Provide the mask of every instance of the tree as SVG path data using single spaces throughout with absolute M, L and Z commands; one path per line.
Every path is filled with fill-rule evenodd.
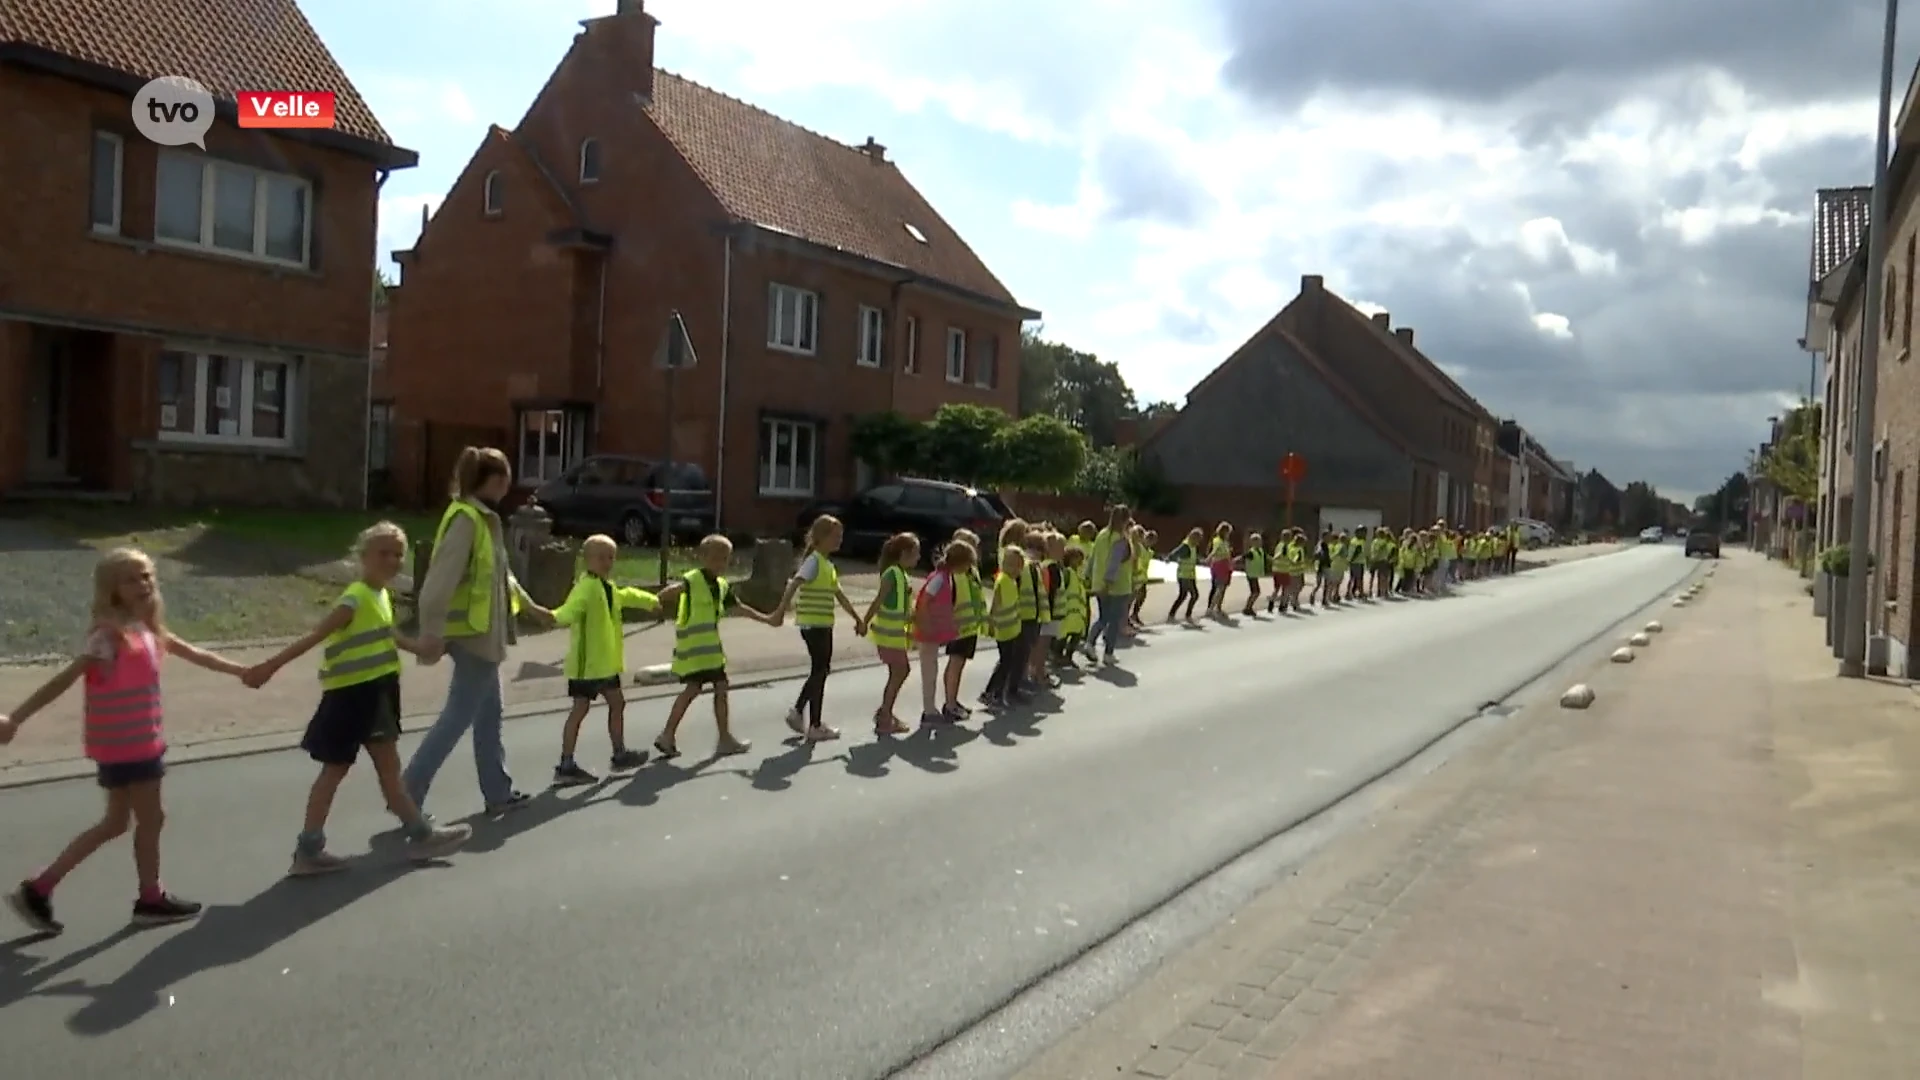
M 385 304 L 388 292 L 396 285 L 384 267 L 376 267 L 372 288 L 372 298 L 375 306 Z
M 1012 422 L 1005 413 L 992 407 L 964 404 L 946 404 L 925 425 L 921 465 L 926 472 L 942 478 L 971 485 L 997 483 L 1004 478 L 997 435 Z
M 1175 414 L 1180 410 L 1178 405 L 1169 401 L 1158 401 L 1143 406 L 1139 411 L 1139 417 L 1143 420 L 1152 420 Z
M 1744 523 L 1747 514 L 1750 486 L 1745 472 L 1734 472 L 1715 492 L 1696 500 L 1695 511 L 1705 519 L 1705 524 L 1716 529 L 1723 529 L 1730 524 Z
M 1620 523 L 1624 532 L 1638 532 L 1653 526 L 1665 526 L 1665 502 L 1653 487 L 1643 481 L 1632 481 L 1621 491 Z
M 898 411 L 888 411 L 863 415 L 855 420 L 849 432 L 850 446 L 855 457 L 883 476 L 895 476 L 925 469 L 928 426 L 912 420 Z
M 1085 436 L 1055 416 L 1040 414 L 1027 417 L 1001 428 L 994 437 L 993 479 L 1040 491 L 1058 491 L 1070 488 L 1086 461 L 1088 448 Z
M 1116 365 L 1057 342 L 1044 340 L 1037 329 L 1023 332 L 1019 408 L 1022 417 L 1043 414 L 1057 417 L 1083 433 L 1095 448 L 1115 445 L 1120 422 L 1139 413 L 1137 400 Z
M 1821 410 L 1820 404 L 1805 401 L 1786 415 L 1781 436 L 1766 452 L 1759 462 L 1759 474 L 1790 498 L 1811 506 L 1817 498 L 1820 451 Z

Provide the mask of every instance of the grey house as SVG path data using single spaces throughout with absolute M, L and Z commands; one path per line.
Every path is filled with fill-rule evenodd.
M 1140 453 L 1182 491 L 1182 516 L 1197 523 L 1232 522 L 1238 530 L 1271 530 L 1288 519 L 1286 484 L 1279 473 L 1282 460 L 1291 451 L 1306 460 L 1305 476 L 1294 493 L 1291 524 L 1308 529 L 1385 525 L 1397 529 L 1409 525 L 1418 454 L 1345 383 L 1328 364 L 1282 326 L 1277 316 L 1194 388 L 1179 414 L 1142 446 Z

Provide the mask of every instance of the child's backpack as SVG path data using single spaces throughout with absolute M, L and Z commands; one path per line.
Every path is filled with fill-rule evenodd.
M 913 614 L 913 635 L 915 640 L 923 643 L 942 644 L 956 640 L 959 636 L 955 607 L 957 584 L 953 574 L 944 569 L 936 569 L 923 583 L 915 598 Z

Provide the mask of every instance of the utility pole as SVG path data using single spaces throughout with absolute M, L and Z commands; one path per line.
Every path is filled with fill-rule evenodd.
M 1864 678 L 1868 648 L 1872 512 L 1876 435 L 1877 375 L 1882 326 L 1882 293 L 1889 224 L 1889 171 L 1895 43 L 1899 0 L 1886 0 L 1881 59 L 1873 185 L 1870 200 L 1861 359 L 1854 417 L 1856 448 L 1853 464 L 1853 500 L 1849 542 L 1852 571 L 1847 575 L 1847 613 L 1840 676 Z

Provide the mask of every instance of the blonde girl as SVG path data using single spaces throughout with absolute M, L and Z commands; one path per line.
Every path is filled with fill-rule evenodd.
M 774 612 L 782 621 L 791 608 L 809 659 L 809 673 L 785 719 L 790 730 L 810 741 L 824 741 L 839 738 L 839 730 L 823 723 L 824 692 L 833 656 L 836 612 L 843 609 L 854 622 L 855 635 L 865 635 L 867 625 L 841 587 L 832 555 L 841 547 L 844 525 L 832 514 L 816 518 L 808 528 L 803 555 Z
M 1194 620 L 1194 609 L 1199 599 L 1197 584 L 1197 566 L 1201 547 L 1205 540 L 1203 529 L 1196 527 L 1190 529 L 1186 537 L 1170 554 L 1170 558 L 1176 565 L 1177 592 L 1166 619 L 1170 623 L 1182 618 L 1182 609 L 1184 604 L 1184 621 L 1191 624 Z
M 955 531 L 941 559 L 945 562 L 954 544 L 965 545 L 965 573 L 954 571 L 956 637 L 945 645 L 946 664 L 942 679 L 943 697 L 942 714 L 951 720 L 963 719 L 971 712 L 959 699 L 962 679 L 968 663 L 976 653 L 979 636 L 985 629 L 987 594 L 978 559 L 981 538 L 971 530 L 961 529 Z
M 1001 551 L 989 609 L 990 632 L 996 644 L 996 662 L 980 699 L 988 708 L 1004 708 L 1011 704 L 1020 676 L 1022 623 L 1019 583 L 1027 571 L 1026 555 L 1020 547 L 1009 545 Z
M 1247 535 L 1243 555 L 1243 569 L 1249 588 L 1249 595 L 1243 610 L 1243 615 L 1251 617 L 1256 615 L 1256 606 L 1261 594 L 1261 584 L 1267 573 L 1268 556 L 1263 537 L 1259 532 L 1252 532 Z
M 1210 615 L 1224 616 L 1224 602 L 1233 572 L 1233 555 L 1232 548 L 1233 526 L 1225 521 L 1216 526 L 1207 555 L 1210 583 L 1207 610 Z
M 905 734 L 911 729 L 896 714 L 897 701 L 910 672 L 909 651 L 912 644 L 913 597 L 908 568 L 919 564 L 920 554 L 919 538 L 913 533 L 899 533 L 887 540 L 881 549 L 879 588 L 861 621 L 887 671 L 887 678 L 880 704 L 873 717 L 875 734 L 883 736 Z M 931 651 L 922 663 L 930 671 L 938 662 L 938 651 Z
M 384 520 L 362 531 L 351 549 L 360 567 L 359 579 L 346 587 L 329 612 L 310 632 L 243 675 L 247 686 L 260 688 L 288 663 L 325 644 L 318 675 L 323 692 L 300 745 L 321 768 L 308 794 L 302 829 L 296 839 L 289 876 L 310 876 L 344 870 L 349 862 L 328 851 L 325 829 L 339 787 L 364 749 L 372 762 L 386 806 L 404 826 L 412 857 L 424 862 L 452 854 L 472 836 L 469 825 L 437 827 L 424 816 L 405 790 L 397 747 L 400 731 L 400 652 L 417 653 L 417 642 L 395 632 L 389 585 L 403 568 L 408 541 L 402 528 Z
M 512 487 L 512 468 L 500 449 L 469 446 L 458 457 L 449 483 L 449 502 L 440 519 L 428 569 L 418 586 L 419 654 L 423 663 L 434 663 L 442 654 L 451 658 L 453 668 L 443 709 L 414 751 L 402 775 L 412 801 L 423 808 L 432 783 L 459 740 L 470 731 L 477 775 L 486 811 L 495 814 L 524 807 L 530 797 L 515 788 L 507 769 L 503 737 L 503 703 L 500 668 L 516 639 L 515 616 L 525 612 L 543 625 L 553 626 L 553 616 L 527 595 L 512 572 L 499 506 Z
M 87 755 L 96 765 L 98 785 L 105 790 L 106 808 L 101 820 L 74 838 L 49 866 L 23 883 L 8 897 L 10 905 L 37 933 L 58 934 L 64 929 L 52 910 L 51 895 L 65 877 L 103 846 L 131 830 L 139 889 L 131 914 L 136 925 L 157 925 L 195 918 L 203 906 L 167 893 L 160 877 L 160 837 L 165 817 L 161 795 L 166 746 L 162 720 L 160 673 L 162 657 L 171 655 L 205 669 L 239 677 L 247 671 L 243 665 L 185 642 L 164 628 L 162 601 L 152 560 L 137 549 L 121 548 L 104 555 L 95 567 L 91 627 L 77 655 L 8 716 L 0 716 L 0 744 L 10 743 L 20 726 L 84 679 L 83 739 Z
M 938 659 L 943 647 L 956 640 L 960 633 L 962 583 L 976 561 L 974 550 L 965 541 L 953 540 L 943 551 L 934 570 L 925 581 L 915 598 L 913 614 L 913 637 L 919 652 L 921 664 L 922 703 L 921 724 L 926 725 L 959 721 L 965 714 L 955 710 L 938 708 L 936 696 L 940 686 L 937 671 Z
M 1132 634 L 1146 627 L 1142 613 L 1147 599 L 1151 577 L 1152 563 L 1156 555 L 1159 539 L 1157 531 L 1147 529 L 1135 523 L 1130 532 L 1130 552 L 1134 562 L 1133 594 L 1127 620 L 1126 632 Z

